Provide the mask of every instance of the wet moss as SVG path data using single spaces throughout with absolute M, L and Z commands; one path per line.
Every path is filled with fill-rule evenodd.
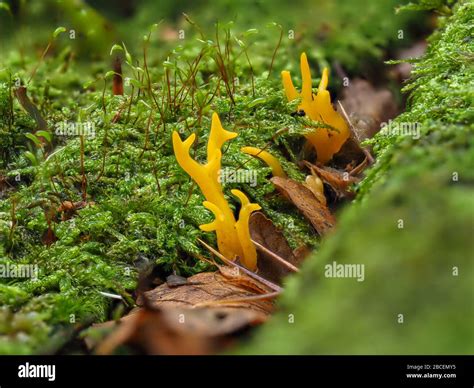
M 394 136 L 389 139 L 381 132 L 373 142 L 379 159 L 360 188 L 359 201 L 341 214 L 337 230 L 305 264 L 300 275 L 292 277 L 285 286 L 285 293 L 279 305 L 280 310 L 248 346 L 241 348 L 241 353 L 316 354 L 471 354 L 474 348 L 471 331 L 474 320 L 472 295 L 474 280 L 474 269 L 472 263 L 472 235 L 474 228 L 474 198 L 473 193 L 474 133 L 469 108 L 472 104 L 472 70 L 473 46 L 467 43 L 472 37 L 473 2 L 461 1 L 453 9 L 453 15 L 441 19 L 442 26 L 430 39 L 430 45 L 426 55 L 416 63 L 412 79 L 406 89 L 410 91 L 410 104 L 406 112 L 396 119 L 396 123 L 409 121 L 420 123 L 421 133 L 419 140 L 408 136 Z M 364 264 L 366 278 L 361 283 L 353 278 L 338 279 L 325 276 L 325 266 L 334 262 L 341 264 Z
M 146 70 L 142 58 L 141 45 L 131 38 L 130 54 L 123 45 L 125 96 L 112 96 L 108 48 L 103 54 L 103 41 L 90 49 L 90 56 L 63 35 L 56 40 L 52 51 L 39 66 L 33 51 L 6 50 L 5 71 L 0 72 L 0 129 L 2 160 L 1 173 L 11 186 L 0 202 L 0 255 L 2 263 L 39 265 L 39 279 L 0 279 L 0 304 L 8 307 L 0 317 L 0 353 L 26 353 L 38 351 L 51 336 L 76 322 L 99 322 L 110 318 L 112 301 L 99 292 L 115 293 L 123 297 L 128 308 L 141 268 L 157 265 L 164 274 L 190 275 L 209 268 L 195 257 L 206 252 L 197 243 L 197 237 L 215 245 L 214 236 L 200 231 L 198 225 L 211 221 L 211 215 L 202 206 L 203 196 L 175 160 L 171 145 L 171 132 L 177 129 L 184 138 L 196 132 L 198 140 L 194 149 L 196 160 L 204 160 L 212 110 L 218 112 L 225 128 L 239 133 L 238 138 L 230 142 L 223 155 L 223 169 L 251 171 L 257 181 L 225 182 L 225 193 L 236 187 L 247 193 L 282 230 L 293 248 L 304 244 L 317 249 L 320 241 L 310 226 L 292 206 L 279 198 L 269 180 L 270 170 L 259 161 L 239 152 L 242 146 L 251 145 L 266 149 L 283 161 L 283 167 L 290 177 L 301 180 L 305 177 L 296 164 L 301 144 L 302 123 L 289 115 L 295 108 L 283 97 L 278 72 L 284 68 L 295 69 L 300 51 L 306 49 L 320 67 L 336 60 L 353 72 L 365 63 L 376 63 L 383 54 L 382 48 L 394 43 L 399 28 L 408 28 L 414 22 L 412 17 L 390 18 L 384 29 L 373 21 L 382 21 L 395 4 L 393 0 L 378 1 L 361 19 L 359 5 L 344 1 L 339 9 L 325 2 L 318 14 L 321 45 L 315 46 L 314 28 L 298 24 L 296 40 L 284 36 L 269 78 L 268 73 L 280 32 L 277 24 L 259 32 L 240 30 L 234 25 L 220 24 L 221 51 L 226 43 L 230 49 L 223 74 L 216 60 L 218 52 L 214 27 L 203 37 L 190 26 L 185 27 L 189 38 L 182 42 L 159 42 L 160 51 L 150 45 Z M 10 101 L 18 80 L 27 84 L 28 95 L 49 123 L 52 141 L 31 142 L 24 134 L 35 132 L 35 123 L 14 100 L 12 116 Z M 68 132 L 71 124 L 87 123 L 93 131 L 84 135 L 84 174 L 87 180 L 87 201 L 73 215 L 58 211 L 63 202 L 80 203 L 84 196 L 80 136 Z M 16 330 L 14 323 L 18 315 L 32 325 L 26 330 Z M 199 70 L 188 79 L 189 65 L 200 56 Z M 42 47 L 49 37 L 41 28 L 35 47 Z M 303 6 L 296 14 L 282 10 L 282 15 L 296 17 L 305 13 Z M 57 130 L 60 123 L 66 126 L 66 133 Z M 169 100 L 176 92 L 180 103 Z M 293 25 L 282 25 L 285 34 Z M 239 204 L 229 196 L 233 209 Z M 243 48 L 249 49 L 250 65 Z M 37 67 L 34 78 L 29 82 L 32 71 Z M 107 59 L 92 60 L 97 54 Z M 79 55 L 77 62 L 70 58 Z

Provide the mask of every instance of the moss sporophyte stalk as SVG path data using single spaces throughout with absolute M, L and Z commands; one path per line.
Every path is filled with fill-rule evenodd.
M 289 71 L 282 71 L 281 75 L 286 96 L 289 102 L 299 98 L 302 100 L 298 109 L 303 111 L 311 120 L 321 122 L 328 125 L 329 128 L 318 128 L 305 136 L 314 147 L 316 149 L 318 162 L 325 164 L 331 159 L 334 154 L 338 152 L 350 135 L 348 126 L 344 119 L 332 106 L 330 94 L 327 90 L 328 80 L 328 69 L 324 68 L 316 96 L 312 90 L 312 82 L 309 65 L 306 54 L 302 52 L 300 60 L 300 65 L 302 77 L 302 86 L 301 93 L 298 93 L 292 82 Z
M 222 153 L 221 148 L 225 142 L 236 137 L 236 133 L 224 130 L 217 114 L 213 113 L 211 129 L 207 146 L 207 163 L 203 165 L 191 158 L 189 151 L 196 138 L 194 133 L 183 142 L 175 130 L 172 136 L 174 152 L 179 165 L 186 171 L 199 186 L 206 199 L 202 204 L 214 214 L 215 220 L 208 224 L 200 225 L 201 229 L 208 232 L 215 231 L 219 250 L 226 258 L 233 260 L 240 259 L 243 265 L 252 270 L 256 270 L 257 256 L 255 248 L 251 241 L 248 223 L 250 215 L 253 211 L 259 210 L 260 206 L 249 201 L 245 194 L 238 190 L 232 190 L 231 193 L 241 201 L 241 207 L 237 221 L 224 195 L 222 187 L 219 181 L 219 172 L 221 168 Z

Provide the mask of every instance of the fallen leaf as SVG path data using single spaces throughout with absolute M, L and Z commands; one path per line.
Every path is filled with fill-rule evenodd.
M 329 185 L 334 192 L 336 197 L 336 200 L 340 200 L 344 198 L 354 198 L 354 193 L 350 189 L 351 184 L 358 183 L 359 179 L 351 175 L 349 172 L 345 171 L 341 172 L 340 170 L 330 167 L 326 166 L 320 166 L 312 164 L 306 161 L 305 164 L 313 173 L 318 175 L 325 184 Z
M 148 309 L 140 308 L 117 322 L 106 323 L 113 332 L 95 347 L 95 353 L 101 355 L 112 354 L 119 346 L 128 345 L 146 354 L 153 355 L 196 355 L 213 354 L 221 352 L 231 345 L 234 339 L 233 335 L 241 332 L 245 329 L 264 322 L 261 316 L 253 311 L 244 310 L 242 311 L 230 308 L 199 308 L 193 309 L 186 307 L 165 307 L 158 309 Z M 95 328 L 102 329 L 97 324 Z
M 173 329 L 169 327 L 169 320 L 166 319 L 166 312 L 159 310 L 152 310 L 142 308 L 133 310 L 129 315 L 124 317 L 117 322 L 112 321 L 92 326 L 94 330 L 105 330 L 111 332 L 105 339 L 98 343 L 91 341 L 90 336 L 86 337 L 85 341 L 91 346 L 95 347 L 94 353 L 100 355 L 106 355 L 113 354 L 118 347 L 125 345 L 130 346 L 146 354 L 167 354 L 171 355 L 184 354 L 205 354 L 208 350 L 208 346 L 203 338 L 200 339 L 197 335 L 190 333 L 178 335 Z
M 282 232 L 262 212 L 255 212 L 250 216 L 249 225 L 251 239 L 266 248 L 273 253 L 294 266 L 298 267 L 300 263 L 299 258 L 295 256 L 292 250 Z M 287 275 L 293 272 L 287 267 L 281 264 L 264 251 L 257 246 L 258 254 L 258 271 L 259 275 L 275 283 L 280 284 L 282 279 Z
M 319 235 L 323 235 L 329 231 L 335 224 L 335 220 L 327 207 L 320 203 L 309 189 L 300 183 L 288 178 L 274 177 L 270 180 L 282 194 L 296 206 L 311 223 Z
M 164 283 L 153 290 L 145 292 L 141 297 L 144 307 L 137 308 L 118 322 L 107 322 L 93 327 L 100 330 L 107 329 L 112 330 L 111 334 L 96 346 L 96 354 L 112 354 L 120 345 L 130 345 L 148 354 L 209 354 L 224 350 L 232 342 L 233 338 L 247 329 L 264 322 L 273 309 L 272 300 L 276 293 L 269 293 L 265 286 L 256 284 L 257 282 L 234 268 L 223 266 L 218 272 L 197 274 L 187 279 L 185 284 L 181 279 L 179 286 Z M 98 343 L 86 337 L 89 347 Z
M 237 269 L 225 267 L 225 275 L 221 272 L 206 272 L 197 274 L 187 279 L 187 285 L 183 285 L 179 287 L 171 287 L 166 283 L 159 286 L 152 290 L 145 292 L 144 296 L 148 305 L 153 308 L 158 308 L 171 306 L 176 307 L 196 307 L 218 301 L 220 305 L 228 305 L 234 308 L 245 309 L 249 309 L 265 315 L 271 312 L 273 307 L 272 303 L 267 301 L 233 302 L 235 300 L 243 299 L 254 296 L 258 293 L 262 294 L 269 291 L 253 279 L 242 273 Z

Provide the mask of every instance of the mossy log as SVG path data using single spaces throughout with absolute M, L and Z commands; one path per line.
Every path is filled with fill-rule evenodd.
M 411 91 L 407 112 L 398 118 L 373 141 L 379 159 L 361 186 L 358 201 L 340 214 L 337 230 L 305 264 L 300 274 L 289 279 L 277 313 L 250 344 L 239 350 L 243 353 L 262 354 L 473 354 L 474 298 L 473 238 L 474 234 L 474 141 L 472 120 L 473 48 L 470 34 L 474 12 L 474 4 L 460 1 L 449 17 L 440 18 L 441 27 L 430 39 L 427 54 L 414 66 L 412 82 L 406 87 Z M 333 264 L 363 264 L 364 279 L 327 277 L 326 265 Z M 419 136 L 387 136 L 403 123 L 415 124 L 420 130 Z

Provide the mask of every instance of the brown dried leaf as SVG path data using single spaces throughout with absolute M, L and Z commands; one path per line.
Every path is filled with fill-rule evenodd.
M 274 177 L 270 180 L 284 196 L 294 204 L 311 223 L 317 232 L 322 235 L 328 232 L 335 224 L 335 220 L 327 207 L 319 202 L 310 190 L 300 183 L 288 178 Z
M 254 296 L 258 293 L 261 294 L 269 291 L 264 286 L 234 268 L 223 267 L 228 269 L 224 274 L 221 272 L 210 272 L 200 273 L 188 278 L 188 283 L 179 287 L 171 287 L 166 283 L 159 286 L 153 290 L 145 292 L 144 296 L 149 307 L 158 308 L 171 306 L 176 307 L 196 307 L 211 302 L 219 302 L 220 305 L 228 305 L 234 308 L 253 310 L 264 315 L 268 314 L 272 311 L 273 305 L 269 301 L 232 302 L 235 300 Z
M 150 291 L 144 293 L 145 307 L 137 309 L 127 316 L 121 319 L 119 323 L 109 322 L 96 327 L 113 327 L 112 333 L 96 347 L 96 354 L 110 354 L 120 345 L 133 345 L 148 354 L 208 354 L 223 350 L 229 344 L 233 337 L 246 329 L 265 322 L 273 307 L 272 294 L 264 295 L 268 291 L 246 275 L 226 266 L 224 271 L 212 273 L 200 273 L 189 278 L 186 283 L 171 287 L 165 283 Z
M 93 326 L 100 329 L 108 327 L 112 328 L 112 333 L 108 336 L 95 348 L 95 353 L 101 355 L 106 355 L 111 354 L 120 346 L 125 345 L 129 345 L 139 349 L 147 354 L 204 354 L 208 352 L 208 347 L 203 339 L 191 333 L 187 333 L 178 335 L 169 324 L 166 311 L 156 310 L 150 310 L 141 308 L 134 311 L 127 316 L 123 317 L 118 323 L 112 321 Z M 91 342 L 87 337 L 85 342 Z
M 232 334 L 239 332 L 251 326 L 264 322 L 258 314 L 250 310 L 241 310 L 230 308 L 211 308 L 165 307 L 157 310 L 141 308 L 121 319 L 119 323 L 112 322 L 113 331 L 107 338 L 96 347 L 95 354 L 112 354 L 116 348 L 122 345 L 129 345 L 147 354 L 156 355 L 197 355 L 210 354 L 222 351 L 232 342 Z
M 262 212 L 256 212 L 251 215 L 249 222 L 249 227 L 252 240 L 256 242 L 286 261 L 297 267 L 301 264 L 299 258 L 295 256 L 281 230 L 276 227 L 271 220 L 266 217 Z M 280 284 L 282 279 L 290 273 L 294 272 L 281 264 L 264 251 L 260 250 L 256 247 L 259 252 L 258 263 L 258 271 L 259 275 L 275 283 Z
M 358 183 L 359 179 L 350 175 L 349 172 L 342 172 L 336 169 L 326 166 L 320 166 L 305 162 L 306 165 L 311 169 L 312 173 L 317 174 L 325 184 L 329 185 L 335 193 L 338 199 L 347 198 L 351 198 L 355 195 L 350 189 L 351 184 Z

